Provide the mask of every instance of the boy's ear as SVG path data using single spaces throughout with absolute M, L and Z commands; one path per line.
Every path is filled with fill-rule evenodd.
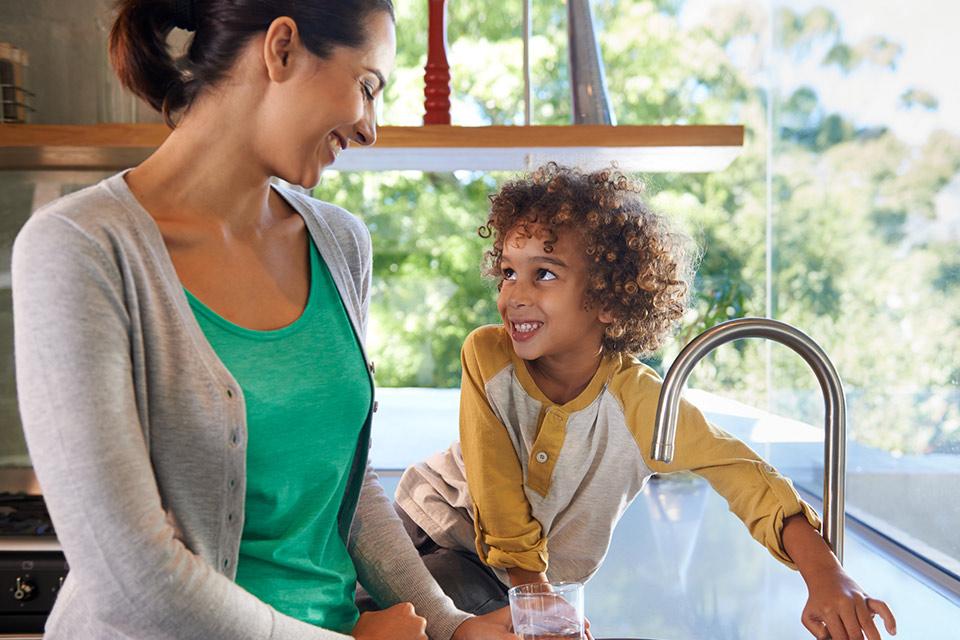
M 289 77 L 292 71 L 292 62 L 291 57 L 297 55 L 300 43 L 297 25 L 291 18 L 284 16 L 276 19 L 271 23 L 267 31 L 263 46 L 263 58 L 269 78 L 276 82 L 280 82 Z

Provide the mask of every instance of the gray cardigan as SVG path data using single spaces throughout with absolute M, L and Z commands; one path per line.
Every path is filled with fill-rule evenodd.
M 325 640 L 348 637 L 285 616 L 234 584 L 244 514 L 246 433 L 244 399 L 240 387 L 215 354 L 195 320 L 157 226 L 119 174 L 46 206 L 31 217 L 15 241 L 12 266 L 17 380 L 21 414 L 29 451 L 71 570 L 47 625 L 48 638 L 163 638 Z M 428 621 L 428 634 L 436 640 L 447 640 L 467 615 L 457 610 L 426 571 L 367 462 L 370 420 L 368 413 L 342 512 L 341 529 L 363 585 L 384 605 L 409 600 Z M 371 274 L 370 236 L 361 222 L 345 211 L 284 188 L 279 191 L 300 214 L 330 270 L 361 343 L 365 334 Z

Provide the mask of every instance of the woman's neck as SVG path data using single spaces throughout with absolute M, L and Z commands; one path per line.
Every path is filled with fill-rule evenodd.
M 278 208 L 277 198 L 271 197 L 269 168 L 263 166 L 256 152 L 254 114 L 255 105 L 245 91 L 227 89 L 222 95 L 216 92 L 201 96 L 184 115 L 179 125 L 150 157 L 127 174 L 127 182 L 133 192 L 155 218 L 171 220 L 202 220 L 220 225 L 237 234 L 253 232 L 290 213 Z

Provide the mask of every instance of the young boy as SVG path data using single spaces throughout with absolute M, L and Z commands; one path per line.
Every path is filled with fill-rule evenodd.
M 651 460 L 650 447 L 661 380 L 634 356 L 656 352 L 683 314 L 693 268 L 687 240 L 643 204 L 636 187 L 625 176 L 609 171 L 587 174 L 550 163 L 526 179 L 509 182 L 492 199 L 491 213 L 481 235 L 494 239 L 487 256 L 487 273 L 499 281 L 498 308 L 504 325 L 480 327 L 463 344 L 460 442 L 405 471 L 397 490 L 397 509 L 432 574 L 461 609 L 482 614 L 505 604 L 507 587 L 534 581 L 586 581 L 598 570 L 618 520 L 652 474 L 688 470 L 706 478 L 758 540 L 779 560 L 800 571 L 810 591 L 802 622 L 816 638 L 880 638 L 871 616 L 881 614 L 888 631 L 895 634 L 895 621 L 886 603 L 869 597 L 847 576 L 818 533 L 820 518 L 798 495 L 791 484 L 741 442 L 713 426 L 690 403 L 682 403 L 677 432 L 677 455 L 669 465 Z

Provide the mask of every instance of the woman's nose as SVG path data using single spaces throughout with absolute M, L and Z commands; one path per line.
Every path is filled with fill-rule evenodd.
M 354 141 L 361 145 L 367 146 L 375 143 L 377 135 L 376 115 L 373 109 L 371 108 L 366 111 L 364 116 L 356 125 L 352 136 Z

